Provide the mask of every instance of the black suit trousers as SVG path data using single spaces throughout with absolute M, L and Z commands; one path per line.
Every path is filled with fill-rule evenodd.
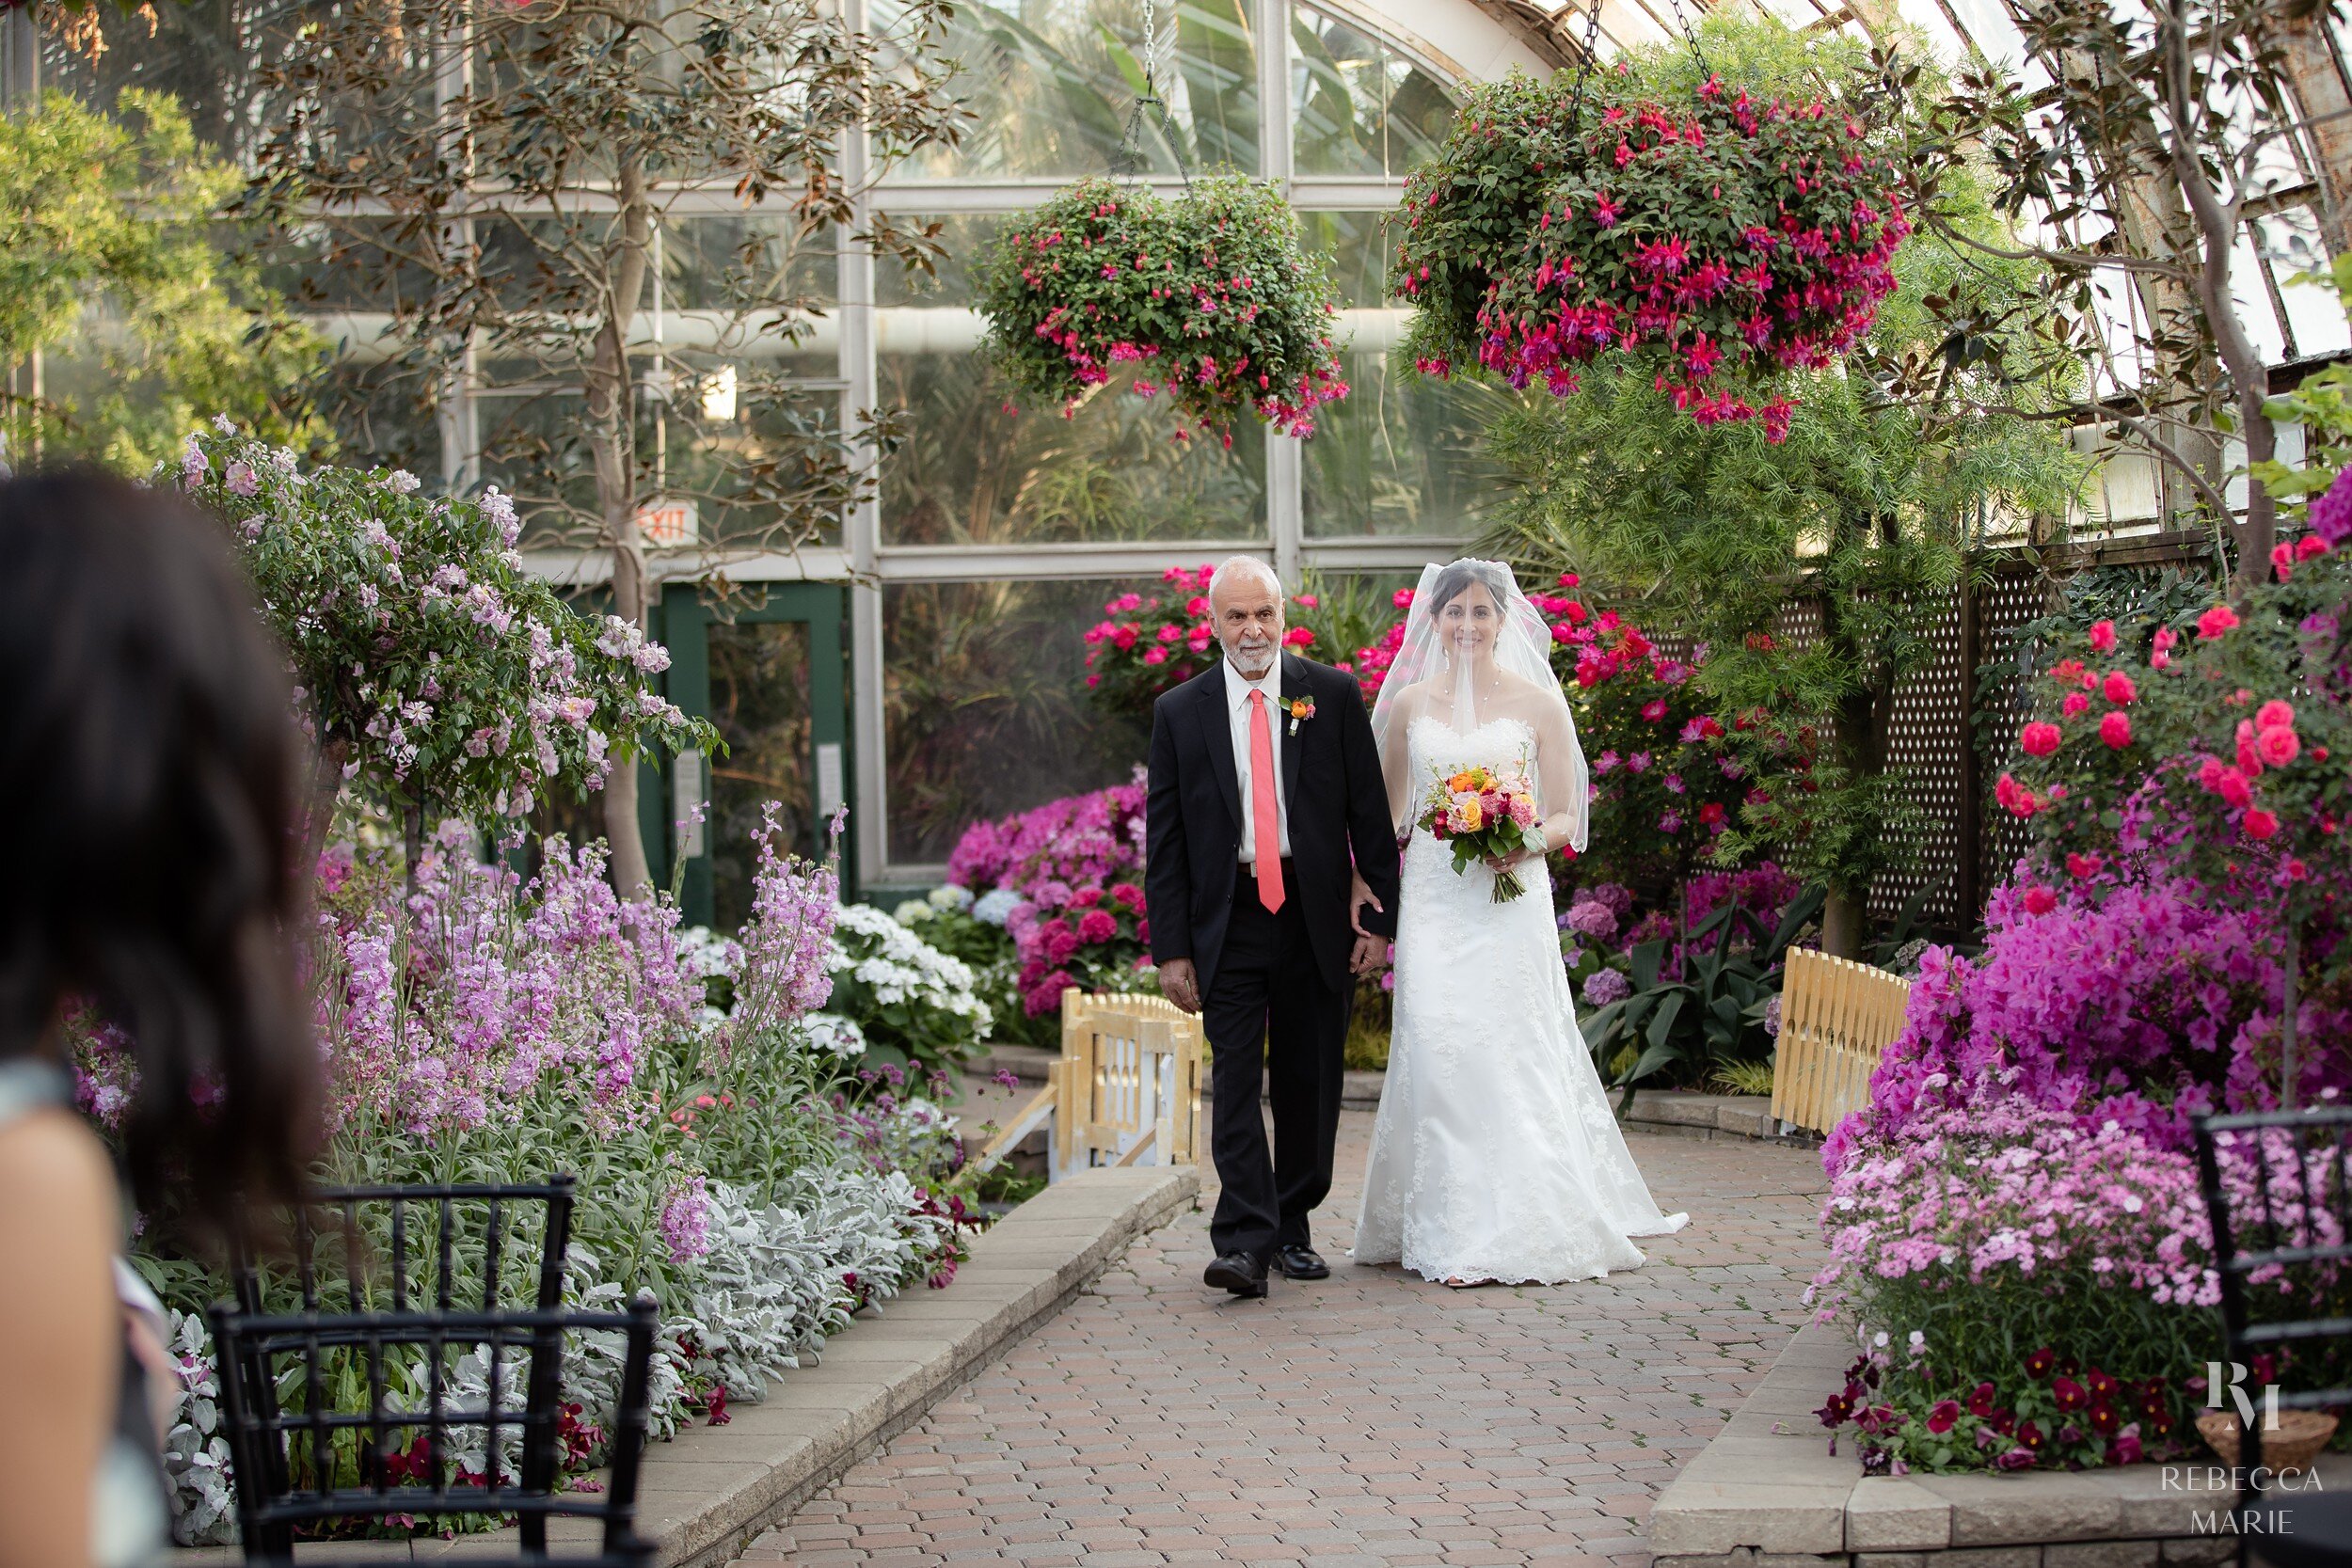
M 1212 1051 L 1212 1154 L 1222 1189 L 1211 1223 L 1211 1241 L 1217 1255 L 1240 1252 L 1265 1258 L 1280 1246 L 1310 1243 L 1309 1214 L 1330 1191 L 1343 1083 L 1343 1045 L 1353 997 L 1329 987 L 1312 953 L 1291 862 L 1281 863 L 1287 895 L 1279 912 L 1266 911 L 1248 867 L 1239 873 L 1223 952 L 1202 1007 L 1203 1027 Z M 1273 1142 L 1270 1152 L 1259 1093 L 1263 1069 L 1272 1112 Z

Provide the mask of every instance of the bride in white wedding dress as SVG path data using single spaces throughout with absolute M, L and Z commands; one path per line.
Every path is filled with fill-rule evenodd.
M 1416 825 L 1406 851 L 1395 942 L 1392 1039 L 1352 1256 L 1359 1264 L 1396 1262 L 1446 1285 L 1569 1281 L 1640 1266 L 1645 1258 L 1629 1238 L 1677 1231 L 1688 1215 L 1661 1215 L 1629 1151 L 1575 1020 L 1541 850 L 1454 872 L 1450 849 Z M 1414 822 L 1432 783 L 1469 765 L 1524 771 L 1534 785 L 1545 845 L 1584 847 L 1590 781 L 1565 696 L 1546 656 L 1549 640 L 1544 624 L 1502 563 L 1468 559 L 1425 569 L 1411 605 L 1407 633 L 1373 712 L 1393 815 L 1401 829 Z M 1496 874 L 1525 859 L 1526 894 L 1509 902 L 1493 901 Z

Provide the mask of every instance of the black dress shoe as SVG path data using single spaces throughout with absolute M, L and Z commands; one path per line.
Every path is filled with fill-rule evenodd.
M 1220 1255 L 1204 1271 L 1204 1282 L 1210 1286 L 1221 1288 L 1239 1297 L 1250 1298 L 1264 1297 L 1269 1293 L 1265 1262 L 1253 1255 L 1242 1253 Z
M 1273 1268 L 1292 1280 L 1317 1280 L 1327 1278 L 1330 1271 L 1325 1260 L 1310 1247 L 1302 1243 L 1286 1245 L 1278 1249 L 1273 1258 Z

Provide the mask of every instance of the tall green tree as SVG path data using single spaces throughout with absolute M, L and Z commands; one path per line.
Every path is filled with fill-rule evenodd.
M 252 263 L 222 245 L 220 214 L 243 184 L 235 167 L 200 150 L 180 106 L 168 97 L 135 89 L 123 93 L 112 117 L 52 90 L 24 114 L 0 119 L 0 367 L 43 366 L 39 388 L 24 374 L 0 392 L 0 432 L 8 459 L 89 457 L 137 473 L 170 454 L 199 420 L 222 412 L 276 441 L 303 440 L 313 433 L 304 390 L 319 358 L 320 343 L 293 322 Z
M 1967 291 L 2010 299 L 2037 286 L 2029 263 L 1976 264 L 1939 241 L 1914 239 L 1895 258 L 1901 287 L 1882 308 L 1868 345 L 1841 368 L 1790 378 L 1795 411 L 1785 441 L 1775 444 L 1753 422 L 1696 427 L 1658 389 L 1652 371 L 1595 362 L 1577 395 L 1557 399 L 1531 391 L 1490 427 L 1490 447 L 1518 481 L 1492 542 L 1534 567 L 1575 569 L 1640 605 L 1644 624 L 1708 645 L 1700 684 L 1736 721 L 1756 786 L 1736 825 L 1717 842 L 1724 859 L 1762 851 L 1825 888 L 1824 946 L 1849 956 L 1863 949 L 1870 882 L 1903 863 L 1921 814 L 1887 761 L 1895 691 L 1934 658 L 1930 631 L 1965 571 L 1968 552 L 1994 518 L 2061 509 L 2076 483 L 2077 466 L 2056 428 L 2016 414 L 1985 412 L 1959 394 L 1972 382 L 2001 382 L 2005 403 L 2045 409 L 2061 406 L 2070 388 L 2051 368 L 2030 369 L 2017 343 L 1946 330 L 1925 302 Z M 1821 94 L 1858 110 L 1871 75 L 1858 51 L 1796 36 L 1773 22 L 1716 20 L 1699 34 L 1704 62 L 1680 49 L 1638 55 L 1600 89 L 1612 101 L 1687 96 L 1709 71 L 1758 96 Z M 1993 223 L 1961 170 L 1943 188 L 1959 223 Z M 1932 369 L 1915 396 L 1893 396 L 1894 368 Z

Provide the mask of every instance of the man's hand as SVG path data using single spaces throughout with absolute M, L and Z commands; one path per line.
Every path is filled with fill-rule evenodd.
M 1158 982 L 1163 994 L 1182 1010 L 1189 1014 L 1198 1014 L 1200 1009 L 1198 976 L 1193 960 L 1186 958 L 1170 958 L 1158 965 Z
M 1351 971 L 1358 978 L 1366 977 L 1376 973 L 1387 961 L 1389 945 L 1386 940 L 1376 935 L 1366 934 L 1358 936 L 1351 958 Z
M 1385 912 L 1385 908 L 1359 875 L 1351 875 L 1350 911 L 1351 926 L 1359 939 L 1358 950 L 1360 954 L 1364 940 L 1378 942 L 1385 941 L 1367 929 L 1362 921 L 1362 910 L 1367 903 L 1376 911 Z M 1365 973 L 1359 966 L 1356 973 Z

